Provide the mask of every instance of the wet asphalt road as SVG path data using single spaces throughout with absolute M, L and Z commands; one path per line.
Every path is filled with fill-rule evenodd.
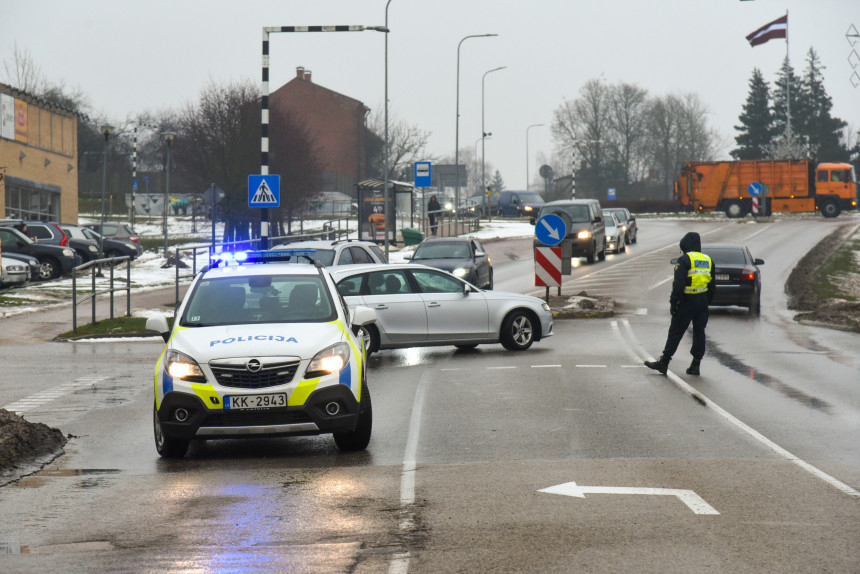
M 160 461 L 151 442 L 151 379 L 159 342 L 1 344 L 0 406 L 19 405 L 28 420 L 44 422 L 72 435 L 64 455 L 38 473 L 0 488 L 0 572 L 620 572 L 856 572 L 860 557 L 860 389 L 860 355 L 857 334 L 796 325 L 785 307 L 784 282 L 798 257 L 840 223 L 818 218 L 762 225 L 714 222 L 640 221 L 639 243 L 599 264 L 578 266 L 564 290 L 615 297 L 615 318 L 557 321 L 554 336 L 519 354 L 491 344 L 463 354 L 449 347 L 382 352 L 372 357 L 369 385 L 374 401 L 374 436 L 367 452 L 340 455 L 330 437 L 209 442 L 193 446 L 186 460 Z M 643 368 L 642 359 L 659 355 L 668 323 L 669 259 L 678 255 L 677 239 L 688 230 L 700 231 L 705 241 L 740 241 L 765 260 L 762 316 L 753 318 L 738 308 L 712 310 L 708 352 L 698 379 L 685 374 L 690 339 L 684 340 L 666 378 Z M 530 241 L 489 242 L 497 289 L 534 292 Z M 539 491 L 561 485 L 579 497 Z

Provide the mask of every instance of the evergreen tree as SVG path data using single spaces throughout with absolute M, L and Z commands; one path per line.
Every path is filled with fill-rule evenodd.
M 760 70 L 755 68 L 749 83 L 749 92 L 742 113 L 739 117 L 741 125 L 734 127 L 740 133 L 735 138 L 738 148 L 732 151 L 731 155 L 736 159 L 761 159 L 765 156 L 764 147 L 771 143 L 775 135 L 773 115 L 770 108 L 770 89 Z
M 499 170 L 496 170 L 493 176 L 491 184 L 493 194 L 497 194 L 505 189 L 505 184 Z
M 773 94 L 773 106 L 774 132 L 777 137 L 784 137 L 786 133 L 787 101 L 790 101 L 790 107 L 792 140 L 801 132 L 802 121 L 798 121 L 803 118 L 805 111 L 801 104 L 802 86 L 800 80 L 795 74 L 789 60 L 785 58 L 778 75 Z M 787 97 L 786 91 L 787 87 L 789 92 Z
M 849 157 L 849 152 L 841 141 L 842 130 L 847 124 L 842 120 L 831 116 L 832 101 L 824 86 L 823 71 L 825 69 L 814 49 L 810 48 L 807 54 L 807 66 L 802 79 L 801 105 L 803 116 L 798 117 L 801 137 L 820 161 L 846 161 Z

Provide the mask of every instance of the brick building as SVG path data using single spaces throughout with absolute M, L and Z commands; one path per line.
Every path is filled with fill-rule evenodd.
M 15 218 L 49 220 L 77 224 L 78 210 L 77 147 L 78 116 L 69 110 L 27 94 L 4 84 L 0 84 L 0 181 L 0 218 Z
M 323 172 L 322 191 L 340 192 L 356 198 L 356 183 L 377 174 L 370 173 L 370 159 L 375 150 L 381 150 L 382 139 L 367 130 L 366 123 L 370 109 L 359 101 L 314 83 L 310 71 L 298 66 L 295 77 L 270 95 L 269 106 L 271 110 L 289 110 L 301 120 L 313 136 L 322 153 Z

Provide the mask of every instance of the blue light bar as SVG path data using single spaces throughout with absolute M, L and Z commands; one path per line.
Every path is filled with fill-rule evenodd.
M 298 261 L 300 256 L 304 256 L 310 264 L 313 260 L 312 256 L 316 253 L 316 249 L 281 249 L 269 251 L 244 251 L 216 253 L 211 256 L 212 263 L 212 267 L 217 267 L 223 265 L 229 265 L 230 262 L 243 263 L 268 263 Z

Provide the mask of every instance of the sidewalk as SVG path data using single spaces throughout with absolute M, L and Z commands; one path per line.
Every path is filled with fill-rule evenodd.
M 57 335 L 73 330 L 73 312 L 71 303 L 54 305 L 44 310 L 29 312 L 0 318 L 0 342 L 41 342 L 53 340 Z M 175 293 L 175 287 L 162 288 L 132 292 L 131 299 L 132 315 L 136 309 L 157 310 L 172 315 Z M 102 295 L 97 300 L 96 307 L 97 311 L 96 316 L 97 320 L 102 320 L 110 317 L 109 296 Z M 78 305 L 78 326 L 91 323 L 92 314 L 90 301 Z M 114 298 L 114 317 L 125 316 L 127 304 L 125 296 L 121 295 Z M 180 299 L 183 295 L 187 286 L 180 286 Z

